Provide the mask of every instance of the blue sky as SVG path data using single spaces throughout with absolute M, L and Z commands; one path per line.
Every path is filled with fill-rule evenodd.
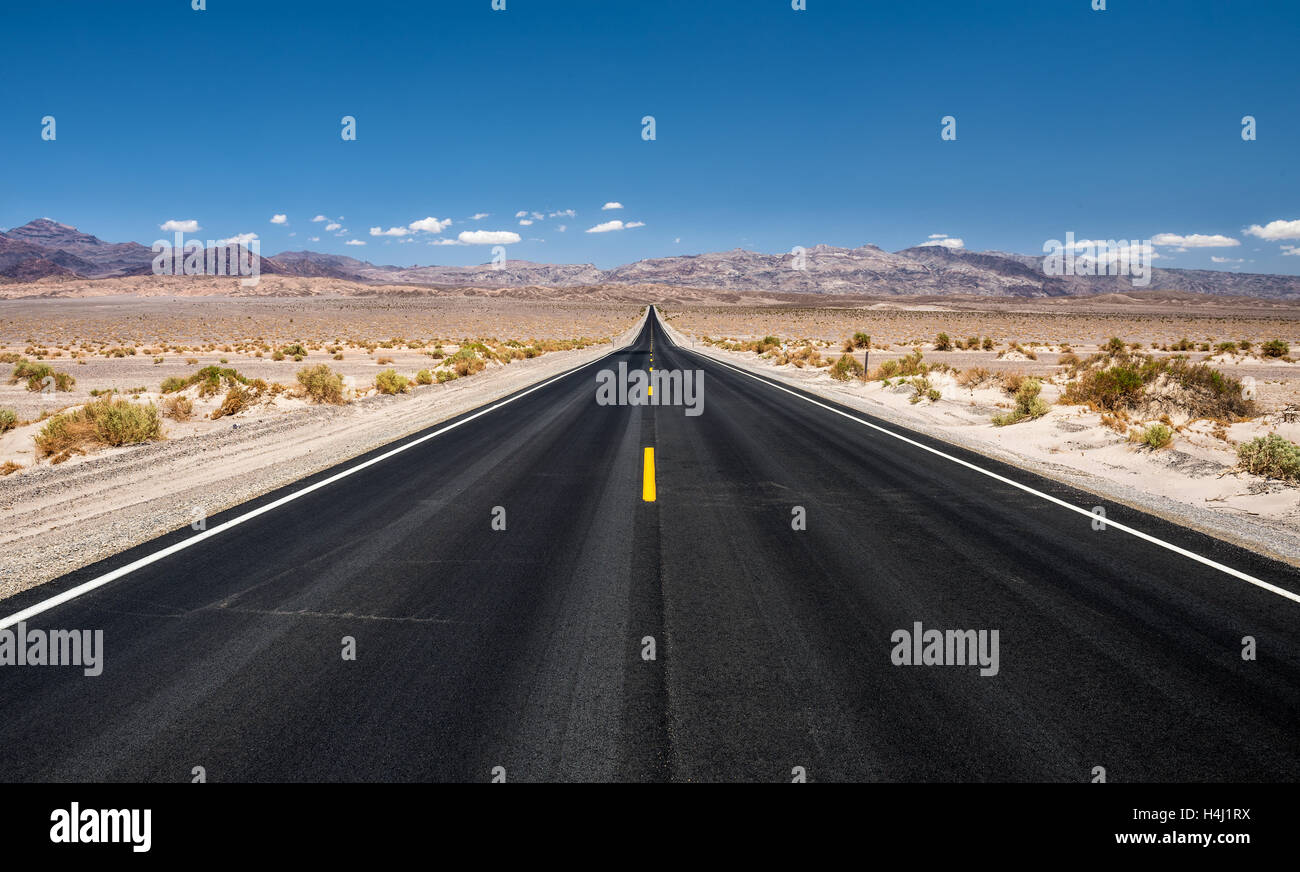
M 1300 5 L 1291 0 L 1110 0 L 1100 13 L 1086 0 L 811 1 L 797 13 L 787 0 L 507 0 L 506 12 L 494 12 L 490 0 L 343 3 L 209 0 L 207 12 L 192 11 L 188 0 L 74 1 L 57 4 L 10 4 L 5 11 L 0 100 L 0 228 L 46 215 L 113 241 L 153 242 L 167 220 L 195 220 L 205 240 L 256 232 L 264 254 L 302 248 L 348 254 L 378 263 L 483 263 L 491 257 L 488 245 L 428 244 L 478 230 L 519 234 L 510 258 L 611 266 L 641 258 L 740 248 L 773 252 L 821 243 L 901 249 L 942 234 L 970 248 L 1039 252 L 1050 238 L 1168 239 L 1155 265 L 1300 273 L 1300 215 L 1298 106 Z M 424 218 L 452 220 L 439 234 L 409 227 Z M 957 119 L 957 140 L 940 140 L 940 118 Z M 344 115 L 357 119 L 357 140 L 339 138 Z M 55 116 L 57 140 L 41 140 L 41 118 Z M 1244 115 L 1257 118 L 1257 141 L 1240 137 Z M 645 114 L 656 117 L 656 140 L 640 137 Z M 408 236 L 371 236 L 371 227 L 406 229 Z M 613 220 L 625 229 L 585 232 Z M 518 211 L 544 216 L 520 226 Z

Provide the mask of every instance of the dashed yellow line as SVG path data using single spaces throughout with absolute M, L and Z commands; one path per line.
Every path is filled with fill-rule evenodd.
M 643 465 L 643 502 L 656 502 L 656 495 L 654 447 L 645 447 Z

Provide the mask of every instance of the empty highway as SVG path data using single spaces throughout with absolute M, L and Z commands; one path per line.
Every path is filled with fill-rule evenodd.
M 0 668 L 0 779 L 8 781 L 189 781 L 199 766 L 209 781 L 789 781 L 801 772 L 811 781 L 1091 781 L 1100 766 L 1109 781 L 1293 781 L 1300 778 L 1300 605 L 1277 591 L 1300 591 L 1300 571 L 1236 547 L 758 378 L 671 343 L 653 310 L 635 343 L 484 412 L 471 413 L 209 520 L 206 536 L 63 603 L 49 597 L 197 536 L 189 527 L 0 604 L 4 616 L 31 609 L 26 627 L 104 630 L 103 674 L 62 667 Z M 970 665 L 894 665 L 895 632 L 923 629 L 997 631 L 996 675 Z M 701 414 L 679 405 L 604 405 L 597 401 L 599 371 L 700 371 L 703 376 Z M 1108 518 L 1203 558 L 1198 560 L 1116 528 L 1103 529 L 1048 496 L 1083 509 L 1105 504 Z M 1245 636 L 1255 639 L 1256 659 L 1242 659 Z M 1249 583 L 1212 562 L 1276 588 Z

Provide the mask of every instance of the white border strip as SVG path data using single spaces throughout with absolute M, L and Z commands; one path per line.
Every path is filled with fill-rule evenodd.
M 1092 512 L 939 450 L 825 404 L 777 383 L 707 355 L 676 345 L 679 350 L 700 356 L 760 382 L 886 435 L 989 477 L 1093 520 L 1098 518 Z M 1294 602 L 1300 603 L 1300 595 L 1240 571 L 1118 522 L 1105 519 L 1105 528 L 1114 528 L 1200 563 Z
M 523 397 L 606 359 L 631 347 L 630 343 L 586 363 L 581 364 L 554 377 L 484 408 L 462 419 L 269 503 L 86 582 L 6 617 L 0 620 L 0 631 L 74 599 L 147 566 L 345 478 L 498 409 Z M 632 341 L 641 334 L 639 329 Z

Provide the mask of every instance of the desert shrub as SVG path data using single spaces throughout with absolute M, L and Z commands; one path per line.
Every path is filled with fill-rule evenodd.
M 162 394 L 173 393 L 183 389 L 188 386 L 189 382 L 185 379 L 180 377 L 173 376 L 164 379 L 161 384 L 160 389 Z
M 842 381 L 847 381 L 853 378 L 861 378 L 865 373 L 864 366 L 849 354 L 843 354 L 832 366 L 829 373 L 832 378 Z
M 249 404 L 251 397 L 249 390 L 240 384 L 235 384 L 229 388 L 221 405 L 211 413 L 211 418 L 215 420 L 227 416 L 236 414 L 245 409 Z
M 15 365 L 8 383 L 14 384 L 21 380 L 26 380 L 28 391 L 39 391 L 43 389 L 47 378 L 53 378 L 55 390 L 67 392 L 71 391 L 76 381 L 71 375 L 57 371 L 47 364 L 21 359 Z
M 0 408 L 0 435 L 16 427 L 18 419 L 15 411 L 11 409 Z
M 18 363 L 21 359 L 21 355 L 15 352 L 5 352 L 0 354 L 0 363 L 4 363 L 13 364 Z
M 996 426 L 1005 426 L 1041 417 L 1049 412 L 1049 405 L 1040 397 L 1041 389 L 1041 382 L 1034 378 L 1024 378 L 1020 383 L 1015 395 L 1015 407 L 1008 413 L 995 415 L 991 422 Z
M 1232 341 L 1218 343 L 1215 347 L 1215 352 L 1219 354 L 1235 354 L 1238 349 L 1237 343 Z
M 1269 358 L 1279 358 L 1287 356 L 1290 350 L 1289 345 L 1285 340 L 1275 339 L 1264 343 L 1260 346 L 1262 355 Z
M 1254 439 L 1237 447 L 1238 467 L 1251 474 L 1290 481 L 1300 481 L 1300 447 L 1275 433 Z
M 855 332 L 850 340 L 854 349 L 865 349 L 870 347 L 871 339 L 869 335 L 862 332 Z
M 987 381 L 991 378 L 991 373 L 985 368 L 981 367 L 969 368 L 956 376 L 956 381 L 959 386 L 973 389 Z
M 334 372 L 324 363 L 313 367 L 305 368 L 297 372 L 297 380 L 302 385 L 310 399 L 316 403 L 342 404 L 344 400 L 343 389 L 344 385 L 342 376 Z
M 952 346 L 951 340 L 948 334 L 944 332 L 940 332 L 936 337 L 935 348 L 936 351 L 946 351 L 951 350 Z
M 142 406 L 125 400 L 106 397 L 76 410 L 50 417 L 34 438 L 39 457 L 57 454 L 95 443 L 114 446 L 162 439 L 160 421 L 157 408 L 151 404 Z
M 914 393 L 909 399 L 909 403 L 916 404 L 924 399 L 928 399 L 932 401 L 938 401 L 942 396 L 940 391 L 934 388 L 927 378 L 923 376 L 911 378 L 908 383 L 912 386 Z
M 1153 423 L 1141 431 L 1134 431 L 1138 434 L 1135 440 L 1154 450 L 1159 450 L 1171 444 L 1173 437 L 1173 430 L 1164 423 Z
M 381 356 L 376 359 L 376 364 L 383 366 L 391 366 L 394 362 L 393 358 L 389 357 Z
M 442 384 L 454 380 L 460 376 L 457 373 L 453 371 L 442 369 L 436 371 L 436 380 L 438 384 Z
M 433 377 L 430 371 L 426 369 L 421 369 L 416 374 L 416 383 L 422 385 L 428 385 L 433 383 Z
M 409 380 L 392 369 L 388 369 L 376 374 L 375 388 L 381 393 L 390 395 L 404 393 L 409 387 Z
M 1071 352 L 1061 353 L 1058 359 L 1058 365 L 1072 368 L 1076 368 L 1080 366 L 1082 362 L 1078 356 Z
M 333 354 L 333 360 L 340 361 L 344 359 L 344 355 L 341 351 Z
M 284 355 L 291 356 L 298 360 L 306 356 L 308 352 L 301 344 L 296 343 L 282 346 L 280 352 Z
M 193 414 L 193 403 L 188 397 L 182 396 L 170 397 L 163 401 L 162 407 L 164 417 L 177 421 L 187 421 Z

